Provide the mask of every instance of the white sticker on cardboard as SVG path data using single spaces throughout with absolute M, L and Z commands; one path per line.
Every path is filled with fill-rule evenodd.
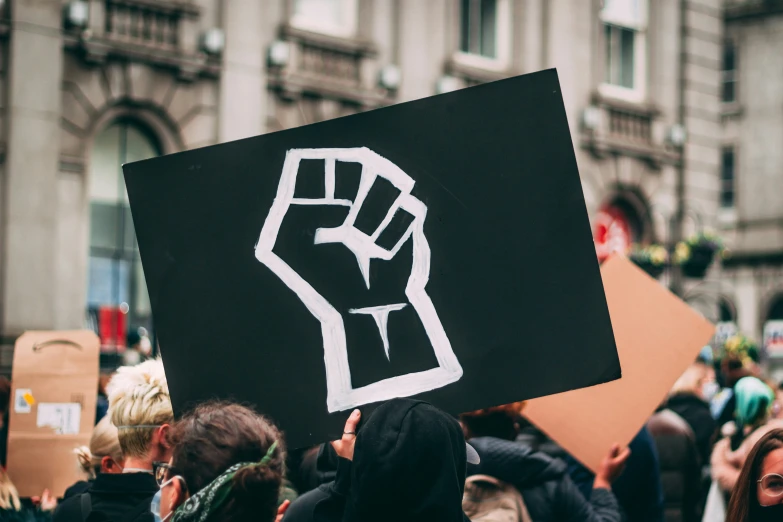
M 55 434 L 62 435 L 75 435 L 79 433 L 81 412 L 81 405 L 78 403 L 42 403 L 38 404 L 37 421 L 38 428 L 45 427 L 49 427 L 53 429 Z
M 23 414 L 31 413 L 34 400 L 30 389 L 20 389 L 15 390 L 14 405 L 14 413 Z

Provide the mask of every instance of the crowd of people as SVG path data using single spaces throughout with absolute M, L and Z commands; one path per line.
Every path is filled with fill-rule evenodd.
M 7 473 L 0 468 L 0 520 L 39 521 L 128 521 L 210 522 L 221 521 L 302 522 L 562 521 L 711 521 L 748 522 L 783 520 L 783 427 L 778 388 L 762 378 L 755 350 L 723 350 L 715 362 L 709 349 L 688 368 L 651 418 L 627 447 L 611 446 L 595 474 L 524 419 L 525 402 L 488 408 L 454 417 L 425 402 L 398 398 L 382 404 L 364 419 L 358 409 L 347 419 L 341 440 L 288 452 L 284 435 L 272 421 L 245 405 L 223 402 L 204 402 L 175 421 L 162 362 L 158 358 L 123 367 L 101 380 L 95 427 L 88 447 L 74 448 L 74 461 L 85 475 L 56 500 L 48 491 L 33 499 L 20 499 Z M 5 455 L 10 382 L 0 379 L 0 404 L 4 405 L 0 457 Z

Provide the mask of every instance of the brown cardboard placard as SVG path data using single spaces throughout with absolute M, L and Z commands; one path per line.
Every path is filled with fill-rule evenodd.
M 38 496 L 47 488 L 54 496 L 61 497 L 67 487 L 84 478 L 73 451 L 77 447 L 89 444 L 95 418 L 99 368 L 100 341 L 92 331 L 30 331 L 17 338 L 14 353 L 7 462 L 8 472 L 21 497 Z
M 624 257 L 617 256 L 606 261 L 600 268 L 622 370 L 622 379 L 607 383 L 531 400 L 524 409 L 524 415 L 583 464 L 595 472 L 613 443 L 627 445 L 662 401 L 675 381 L 694 360 L 713 335 L 714 327 L 703 317 Z

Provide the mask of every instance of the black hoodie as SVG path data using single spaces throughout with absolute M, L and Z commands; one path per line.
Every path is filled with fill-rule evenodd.
M 470 444 L 476 449 L 481 459 L 481 464 L 468 466 L 468 475 L 478 474 L 489 475 L 516 487 L 522 495 L 531 518 L 537 522 L 561 521 L 566 522 L 619 522 L 621 518 L 617 502 L 612 492 L 607 489 L 593 489 L 589 503 L 584 497 L 566 472 L 567 468 L 565 463 L 540 452 L 536 452 L 518 443 L 490 437 L 479 437 L 470 440 Z
M 358 433 L 352 465 L 341 458 L 336 481 L 303 495 L 292 504 L 284 519 L 285 522 L 436 522 L 464 522 L 468 520 L 461 508 L 467 462 L 464 437 L 458 421 L 427 403 L 405 399 L 396 399 L 379 406 Z

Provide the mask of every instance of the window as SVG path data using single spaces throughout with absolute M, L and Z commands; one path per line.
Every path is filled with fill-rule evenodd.
M 497 0 L 461 0 L 461 41 L 460 48 L 462 52 L 486 57 L 492 59 L 497 59 Z
M 305 29 L 340 36 L 349 37 L 355 35 L 357 22 L 357 0 L 293 0 L 293 15 L 291 21 L 292 25 Z
M 646 79 L 646 40 L 647 6 L 646 0 L 606 0 L 601 11 L 601 18 L 603 26 L 603 37 L 605 65 L 604 82 L 602 89 L 604 93 L 637 101 L 643 98 Z
M 724 148 L 722 154 L 721 177 L 721 186 L 720 199 L 722 208 L 733 208 L 735 204 L 735 154 L 733 148 Z
M 508 63 L 510 52 L 510 36 L 511 18 L 509 0 L 460 0 L 460 41 L 458 58 L 470 65 L 480 67 L 495 69 L 504 68 Z
M 160 154 L 159 146 L 145 129 L 128 120 L 120 120 L 107 127 L 97 136 L 92 150 L 89 181 L 90 211 L 89 262 L 87 303 L 89 315 L 96 326 L 102 321 L 99 317 L 104 309 L 121 310 L 126 313 L 126 331 L 140 327 L 151 329 L 151 314 L 149 298 L 143 274 L 127 195 L 121 171 L 121 165 L 127 162 L 143 160 Z
M 733 42 L 727 42 L 724 47 L 723 66 L 722 101 L 725 103 L 731 103 L 736 101 L 737 65 L 736 47 Z

